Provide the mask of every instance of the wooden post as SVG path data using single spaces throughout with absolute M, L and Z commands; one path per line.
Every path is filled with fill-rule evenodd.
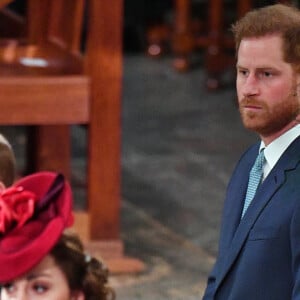
M 121 145 L 120 141 L 121 119 L 120 115 L 121 103 L 122 65 L 122 21 L 123 9 L 122 0 L 107 1 L 89 0 L 88 23 L 88 42 L 86 52 L 88 60 L 86 66 L 86 71 L 89 75 L 91 79 L 91 98 L 89 132 L 88 140 L 89 140 L 88 160 L 94 162 L 88 166 L 88 180 L 90 184 L 88 188 L 88 207 L 90 222 L 90 236 L 92 240 L 119 239 L 120 231 L 120 161 Z M 91 180 L 93 178 L 98 180 Z
M 191 25 L 191 0 L 175 0 L 175 12 L 174 33 L 172 39 L 172 48 L 174 52 L 175 58 L 173 64 L 175 68 L 179 71 L 186 71 L 189 67 L 189 60 L 188 56 L 192 51 L 194 47 L 194 37 L 192 36 Z

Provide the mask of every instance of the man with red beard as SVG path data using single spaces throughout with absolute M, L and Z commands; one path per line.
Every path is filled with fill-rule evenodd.
M 257 133 L 261 141 L 247 150 L 238 162 L 228 186 L 224 207 L 218 255 L 215 265 L 208 279 L 207 287 L 203 299 L 208 300 L 277 300 L 300 299 L 300 124 L 299 106 L 300 100 L 300 11 L 296 8 L 279 4 L 259 8 L 248 13 L 233 26 L 237 55 L 237 75 L 236 84 L 239 108 L 243 124 L 248 129 Z

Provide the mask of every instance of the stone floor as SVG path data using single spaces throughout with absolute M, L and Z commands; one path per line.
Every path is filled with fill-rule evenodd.
M 121 212 L 122 228 L 121 236 L 124 242 L 126 254 L 141 260 L 147 265 L 145 271 L 139 274 L 126 274 L 111 277 L 111 282 L 117 293 L 117 299 L 130 300 L 140 299 L 149 300 L 186 300 L 201 299 L 207 275 L 214 261 L 216 253 L 223 197 L 230 174 L 241 153 L 255 140 L 256 136 L 243 129 L 235 104 L 235 92 L 233 83 L 219 92 L 210 93 L 202 87 L 205 75 L 200 66 L 184 74 L 176 73 L 171 66 L 170 58 L 155 60 L 141 55 L 126 55 L 124 59 L 124 72 L 122 106 L 122 208 Z M 83 127 L 74 126 L 72 131 L 73 153 L 73 174 L 84 177 L 85 155 L 85 131 Z M 21 167 L 23 154 L 24 136 L 21 129 L 2 128 L 16 150 L 18 161 Z M 78 206 L 83 200 L 85 195 L 83 189 L 75 186 Z
M 126 57 L 124 67 L 122 168 L 123 172 L 123 237 L 129 253 L 142 259 L 149 267 L 147 272 L 131 279 L 128 288 L 122 279 L 117 280 L 120 285 L 117 290 L 121 299 L 179 299 L 200 299 L 204 289 L 207 275 L 212 265 L 216 254 L 223 197 L 230 174 L 241 153 L 255 140 L 256 136 L 248 132 L 242 127 L 235 104 L 236 98 L 233 83 L 225 89 L 211 94 L 203 88 L 205 76 L 202 68 L 196 68 L 185 74 L 176 73 L 172 68 L 170 59 L 154 60 L 141 56 Z

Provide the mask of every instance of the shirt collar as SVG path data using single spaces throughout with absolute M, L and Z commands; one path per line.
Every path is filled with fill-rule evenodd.
M 263 148 L 266 161 L 271 169 L 273 168 L 281 156 L 288 147 L 300 134 L 300 124 L 298 124 L 286 132 L 276 139 L 266 147 L 262 140 L 261 143 L 260 148 L 260 152 Z

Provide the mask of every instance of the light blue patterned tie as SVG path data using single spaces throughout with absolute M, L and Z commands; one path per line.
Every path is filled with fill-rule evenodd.
M 257 157 L 255 162 L 250 172 L 248 185 L 242 214 L 241 218 L 243 217 L 246 211 L 255 195 L 257 189 L 262 179 L 263 172 L 263 168 L 265 161 L 264 150 L 261 150 L 258 156 Z

